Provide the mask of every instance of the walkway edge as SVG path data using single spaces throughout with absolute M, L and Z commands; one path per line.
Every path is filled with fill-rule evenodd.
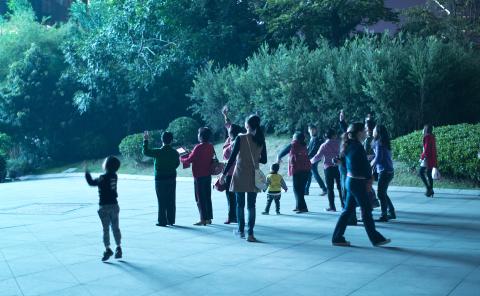
M 74 178 L 72 177 L 80 178 L 78 177 L 84 178 L 84 173 L 60 173 L 58 174 L 28 175 L 18 178 L 22 181 L 27 181 L 40 180 L 60 178 Z M 458 189 L 436 188 L 436 193 L 445 194 L 460 195 L 473 196 L 480 197 L 480 190 L 470 189 Z M 421 187 L 412 187 L 394 186 L 389 186 L 389 191 L 395 192 L 418 193 L 422 193 L 426 190 Z M 153 181 L 155 176 L 143 175 L 119 174 L 119 179 L 133 180 L 146 181 Z M 193 182 L 193 177 L 177 177 L 177 182 Z M 312 184 L 312 188 L 318 188 L 318 184 Z M 291 182 L 287 182 L 288 186 L 292 187 Z

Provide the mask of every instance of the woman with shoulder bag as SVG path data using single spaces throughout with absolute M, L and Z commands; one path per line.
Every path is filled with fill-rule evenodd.
M 436 140 L 433 134 L 433 127 L 428 124 L 424 126 L 423 135 L 423 151 L 420 157 L 420 166 L 419 175 L 426 188 L 425 196 L 430 197 L 434 197 L 432 170 L 437 167 L 437 159 Z
M 235 192 L 237 208 L 237 214 L 238 230 L 234 233 L 244 239 L 245 235 L 244 231 L 245 225 L 245 216 L 244 211 L 246 199 L 247 199 L 248 219 L 248 234 L 247 241 L 252 242 L 257 241 L 254 235 L 254 229 L 256 217 L 256 196 L 264 188 L 257 188 L 256 176 L 259 169 L 259 163 L 266 164 L 267 160 L 267 154 L 264 134 L 260 125 L 260 117 L 256 115 L 250 115 L 245 122 L 246 134 L 239 134 L 236 138 L 227 164 L 223 172 L 221 179 L 225 181 L 227 174 L 234 165 L 234 169 L 229 190 Z

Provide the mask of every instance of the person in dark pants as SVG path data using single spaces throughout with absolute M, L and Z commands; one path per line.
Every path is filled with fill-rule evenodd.
M 345 160 L 345 157 L 340 155 L 336 158 L 336 162 L 339 169 L 340 175 L 340 183 L 342 192 L 341 194 L 343 201 L 343 209 L 346 202 L 347 192 L 346 186 L 347 172 Z M 346 122 L 344 110 L 341 110 L 339 116 L 339 122 L 340 132 L 342 136 L 342 139 L 346 139 L 345 134 L 347 132 L 348 126 Z M 358 225 L 356 214 L 355 212 L 350 218 L 347 224 L 353 226 Z M 343 140 L 341 145 L 343 145 Z
M 308 126 L 308 131 L 310 136 L 310 140 L 307 148 L 308 150 L 308 155 L 309 159 L 313 158 L 317 152 L 324 140 L 318 135 L 318 131 L 315 125 L 312 124 Z M 327 189 L 323 180 L 320 175 L 318 171 L 318 161 L 317 163 L 312 164 L 311 173 L 307 181 L 305 189 L 305 195 L 309 195 L 309 191 L 312 179 L 312 175 L 319 185 L 322 190 L 321 196 L 327 195 Z
M 396 219 L 395 209 L 391 200 L 387 193 L 388 187 L 394 176 L 394 171 L 391 150 L 390 138 L 386 127 L 382 125 L 377 125 L 373 132 L 374 141 L 373 146 L 375 156 L 370 165 L 375 169 L 378 174 L 378 184 L 377 191 L 381 206 L 381 217 L 375 221 L 382 222 L 386 222 L 390 219 Z
M 424 126 L 423 135 L 423 151 L 420 157 L 420 166 L 419 175 L 426 188 L 425 196 L 430 197 L 434 196 L 432 172 L 433 168 L 437 167 L 437 155 L 436 140 L 433 134 L 433 126 L 428 124 Z
M 173 134 L 167 131 L 162 134 L 163 147 L 153 149 L 149 148 L 149 136 L 148 131 L 144 131 L 143 155 L 154 158 L 155 187 L 158 203 L 158 221 L 157 226 L 166 226 L 167 224 L 172 226 L 175 224 L 176 206 L 176 170 L 180 164 L 179 158 L 180 156 L 178 152 L 170 146 L 173 140 Z
M 332 237 L 332 244 L 336 246 L 350 246 L 350 242 L 346 241 L 344 235 L 349 219 L 355 212 L 356 205 L 359 205 L 361 209 L 364 227 L 370 240 L 374 246 L 378 246 L 387 244 L 391 241 L 382 236 L 375 228 L 375 223 L 372 216 L 372 208 L 367 192 L 371 186 L 372 171 L 365 151 L 361 142 L 365 138 L 366 134 L 363 123 L 355 123 L 350 125 L 344 138 L 341 150 L 341 154 L 345 159 L 347 171 L 347 178 L 346 182 L 347 192 L 347 197 L 345 207 L 339 218 Z
M 213 216 L 211 194 L 211 181 L 212 181 L 210 169 L 215 153 L 213 145 L 209 142 L 212 135 L 210 129 L 203 127 L 198 130 L 198 138 L 199 142 L 189 154 L 180 158 L 184 168 L 186 168 L 192 165 L 192 172 L 194 179 L 195 197 L 200 216 L 200 220 L 196 223 L 194 225 L 198 226 L 212 223 Z
M 305 141 L 305 135 L 301 132 L 296 132 L 293 136 L 292 142 L 281 151 L 277 158 L 277 163 L 279 163 L 283 157 L 289 154 L 289 175 L 293 177 L 293 188 L 296 201 L 296 208 L 293 210 L 298 214 L 308 212 L 308 208 L 305 199 L 305 186 L 310 174 L 311 166 Z
M 236 137 L 241 133 L 244 132 L 244 129 L 238 125 L 232 124 L 227 114 L 228 111 L 225 107 L 222 111 L 223 116 L 224 114 L 225 125 L 228 135 L 225 141 L 223 148 L 223 159 L 227 161 L 230 157 Z M 235 166 L 236 165 L 232 165 L 230 169 L 227 173 L 226 180 L 226 195 L 228 207 L 228 214 L 227 219 L 223 224 L 237 223 L 236 208 L 236 200 L 235 193 L 230 190 L 230 186 Z
M 257 240 L 254 235 L 254 229 L 256 218 L 256 200 L 257 194 L 261 190 L 255 186 L 255 170 L 259 168 L 259 163 L 266 164 L 267 160 L 267 152 L 264 134 L 260 124 L 261 121 L 259 115 L 250 115 L 245 122 L 246 134 L 240 134 L 236 137 L 230 157 L 221 177 L 221 180 L 225 181 L 228 172 L 233 165 L 235 167 L 230 186 L 230 191 L 235 192 L 237 205 L 237 213 L 238 229 L 233 233 L 241 238 L 245 238 L 244 228 L 245 228 L 245 200 L 247 197 L 248 221 L 248 233 L 247 242 L 256 242 Z
M 329 129 L 326 134 L 327 141 L 320 146 L 320 148 L 315 156 L 311 158 L 311 163 L 318 163 L 323 159 L 323 165 L 325 177 L 327 185 L 328 198 L 329 202 L 329 207 L 325 210 L 335 212 L 336 208 L 334 200 L 334 183 L 336 183 L 337 188 L 342 207 L 344 207 L 344 202 L 342 196 L 342 191 L 340 181 L 340 173 L 337 165 L 334 159 L 339 155 L 340 149 L 340 143 L 337 139 L 337 132 L 333 129 Z
M 270 173 L 267 177 L 267 203 L 264 212 L 261 213 L 264 215 L 269 215 L 270 207 L 273 201 L 275 202 L 276 214 L 280 216 L 280 210 L 281 188 L 286 192 L 289 190 L 282 176 L 278 172 L 280 167 L 278 163 L 274 163 L 271 167 Z

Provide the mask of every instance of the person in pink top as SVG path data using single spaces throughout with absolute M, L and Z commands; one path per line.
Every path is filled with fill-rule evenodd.
M 327 139 L 326 142 L 321 145 L 316 155 L 310 160 L 312 164 L 316 163 L 323 160 L 324 173 L 327 187 L 327 192 L 329 203 L 329 208 L 326 209 L 326 211 L 335 212 L 336 208 L 334 200 L 334 181 L 336 184 L 337 188 L 342 207 L 344 209 L 344 203 L 343 203 L 341 186 L 340 181 L 340 174 L 339 169 L 335 161 L 338 156 L 340 152 L 340 142 L 337 138 L 337 132 L 333 129 L 329 129 L 325 135 Z
M 183 164 L 183 168 L 187 168 L 192 164 L 192 172 L 194 179 L 195 196 L 200 216 L 200 221 L 194 224 L 198 226 L 201 225 L 211 224 L 213 219 L 211 193 L 211 184 L 212 182 L 210 168 L 215 154 L 213 145 L 209 142 L 212 135 L 210 129 L 203 127 L 198 130 L 198 138 L 199 142 L 189 154 L 182 156 L 180 160 Z
M 232 124 L 228 116 L 228 109 L 224 108 L 222 111 L 225 121 L 225 127 L 228 133 L 228 137 L 225 141 L 223 148 L 223 159 L 228 161 L 232 153 L 233 145 L 238 134 L 246 132 L 240 125 Z M 235 193 L 230 190 L 230 186 L 235 167 L 235 161 L 229 170 L 226 175 L 226 193 L 228 208 L 228 215 L 227 219 L 223 224 L 237 223 L 236 206 L 236 200 Z

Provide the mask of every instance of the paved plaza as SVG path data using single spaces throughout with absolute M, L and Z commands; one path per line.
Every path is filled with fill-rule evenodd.
M 290 191 L 282 196 L 281 207 L 282 215 L 261 216 L 266 201 L 264 193 L 257 200 L 257 225 L 255 229 L 259 243 L 249 243 L 233 236 L 234 225 L 223 225 L 226 215 L 226 199 L 223 193 L 213 192 L 214 224 L 210 226 L 191 226 L 199 219 L 193 195 L 193 183 L 185 181 L 177 184 L 177 226 L 164 228 L 155 226 L 157 210 L 153 181 L 119 179 L 120 226 L 123 237 L 124 258 L 120 262 L 112 259 L 106 264 L 100 261 L 103 250 L 101 226 L 96 212 L 98 199 L 97 189 L 88 187 L 83 179 L 75 177 L 0 184 L 0 296 L 27 295 L 90 295 L 168 296 L 181 295 L 353 295 L 357 296 L 392 295 L 480 295 L 480 197 L 477 193 L 449 193 L 438 190 L 434 199 L 428 199 L 421 194 L 402 191 L 391 192 L 391 197 L 397 209 L 398 220 L 384 224 L 377 223 L 378 230 L 393 241 L 391 245 L 381 248 L 372 247 L 362 226 L 347 228 L 346 238 L 353 243 L 353 247 L 332 247 L 330 241 L 332 232 L 339 213 L 325 213 L 326 197 L 320 197 L 318 188 L 311 189 L 314 195 L 306 197 L 310 213 L 299 215 L 293 213 L 294 197 Z

